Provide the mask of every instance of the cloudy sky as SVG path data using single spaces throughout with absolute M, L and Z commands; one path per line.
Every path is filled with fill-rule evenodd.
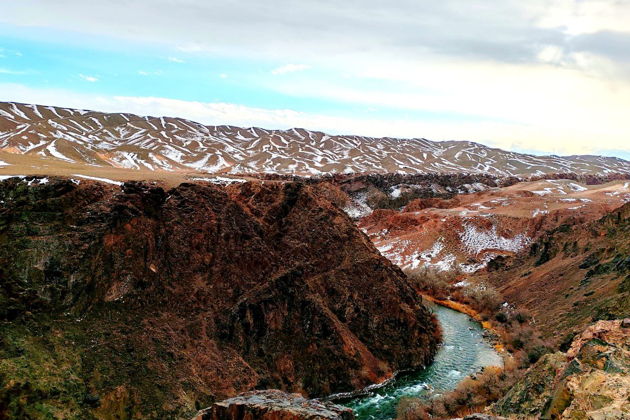
M 72 0 L 0 0 L 0 100 L 6 100 L 153 115 L 182 116 L 206 123 L 275 128 L 302 127 L 336 133 L 428 138 L 436 140 L 466 139 L 517 151 L 563 154 L 592 153 L 630 157 L 630 0 L 361 0 L 267 0 L 214 1 L 192 0 L 102 0 L 95 2 Z

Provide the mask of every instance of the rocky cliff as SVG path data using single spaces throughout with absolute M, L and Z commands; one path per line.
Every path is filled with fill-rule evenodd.
M 190 416 L 219 399 L 252 389 L 274 388 L 316 396 L 355 389 L 388 378 L 395 370 L 428 365 L 436 349 L 439 333 L 434 319 L 405 281 L 401 271 L 379 255 L 369 241 L 338 208 L 300 183 L 249 183 L 227 186 L 184 184 L 167 191 L 151 183 L 126 183 L 121 187 L 94 182 L 53 179 L 14 178 L 0 183 L 0 418 L 39 418 L 54 416 L 70 418 L 156 418 Z
M 611 321 L 600 321 L 588 328 L 573 341 L 569 350 L 565 353 L 560 352 L 543 356 L 513 388 L 498 402 L 492 408 L 493 412 L 517 418 L 564 419 L 630 419 L 630 319 Z

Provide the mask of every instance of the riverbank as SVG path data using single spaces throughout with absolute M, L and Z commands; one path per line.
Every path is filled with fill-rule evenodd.
M 460 312 L 474 320 L 483 328 L 484 338 L 492 340 L 494 349 L 502 358 L 503 366 L 484 370 L 461 380 L 454 389 L 431 399 L 419 398 L 407 401 L 398 409 L 398 417 L 404 420 L 432 417 L 441 418 L 462 417 L 467 414 L 481 412 L 504 396 L 527 371 L 530 366 L 535 363 L 545 354 L 552 350 L 535 335 L 535 331 L 529 322 L 530 317 L 527 312 L 515 310 L 507 305 L 496 302 L 491 306 L 478 305 L 485 310 L 475 310 L 476 300 L 470 306 L 457 300 L 439 299 L 426 293 L 419 292 L 427 305 L 435 305 Z
M 503 366 L 503 358 L 493 347 L 486 337 L 485 331 L 477 320 L 466 314 L 444 306 L 427 302 L 427 306 L 431 306 L 443 329 L 443 342 L 432 364 L 418 371 L 402 373 L 384 385 L 374 389 L 364 390 L 361 396 L 349 399 L 333 400 L 353 409 L 358 420 L 367 419 L 388 420 L 396 417 L 398 406 L 401 400 L 416 399 L 427 401 L 437 396 L 455 389 L 461 381 L 491 366 Z
M 506 357 L 506 349 L 501 340 L 501 335 L 498 329 L 497 329 L 488 321 L 483 319 L 480 313 L 468 305 L 460 302 L 449 300 L 439 299 L 424 293 L 419 293 L 423 298 L 433 303 L 467 315 L 479 323 L 484 330 L 488 332 L 487 338 L 491 341 L 495 350 L 502 354 L 503 357 Z

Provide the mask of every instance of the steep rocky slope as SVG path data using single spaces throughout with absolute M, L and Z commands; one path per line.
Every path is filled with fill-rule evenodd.
M 0 418 L 33 418 L 54 416 L 68 418 L 162 418 L 188 416 L 218 399 L 256 388 L 276 388 L 316 396 L 358 388 L 390 376 L 398 369 L 427 365 L 436 349 L 438 332 L 434 320 L 396 267 L 382 257 L 342 211 L 301 183 L 249 183 L 232 185 L 184 184 L 167 191 L 152 183 L 126 183 L 122 187 L 90 181 L 30 177 L 0 182 Z
M 208 126 L 180 118 L 158 117 L 142 117 L 125 113 L 105 113 L 48 106 L 0 102 L 0 161 L 9 166 L 4 169 L 12 174 L 42 173 L 42 169 L 62 171 L 65 175 L 78 170 L 94 171 L 99 168 L 153 172 L 193 171 L 243 173 L 269 173 L 314 175 L 330 173 L 469 173 L 524 177 L 562 172 L 585 174 L 630 173 L 630 163 L 618 158 L 591 156 L 536 156 L 509 152 L 466 141 L 435 142 L 424 139 L 377 138 L 347 135 L 333 135 L 301 129 L 275 130 L 226 126 Z
M 505 259 L 497 263 L 494 271 L 487 273 L 484 279 L 497 287 L 509 302 L 531 311 L 537 326 L 550 340 L 557 343 L 568 340 L 571 336 L 581 331 L 592 321 L 630 317 L 630 243 L 628 239 L 630 232 L 630 203 L 627 203 L 598 220 L 580 224 L 563 224 L 533 243 L 528 254 Z

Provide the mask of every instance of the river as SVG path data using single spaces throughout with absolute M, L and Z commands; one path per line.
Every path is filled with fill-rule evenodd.
M 361 396 L 348 400 L 337 402 L 353 409 L 357 419 L 393 419 L 396 415 L 396 408 L 401 398 L 408 397 L 415 397 L 423 399 L 428 399 L 441 393 L 454 389 L 461 380 L 487 366 L 502 366 L 502 358 L 483 337 L 483 330 L 481 326 L 465 314 L 440 306 L 430 304 L 431 308 L 435 313 L 441 325 L 443 332 L 443 343 L 436 355 L 434 362 L 427 368 L 416 372 L 401 374 L 394 380 L 382 387 L 368 392 Z

